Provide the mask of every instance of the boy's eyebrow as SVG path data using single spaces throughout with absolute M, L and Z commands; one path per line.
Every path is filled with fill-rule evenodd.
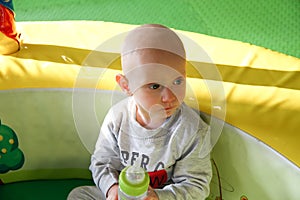
M 186 77 L 187 76 L 182 76 L 184 75 L 180 76 L 179 76 L 173 80 L 184 79 L 185 81 Z

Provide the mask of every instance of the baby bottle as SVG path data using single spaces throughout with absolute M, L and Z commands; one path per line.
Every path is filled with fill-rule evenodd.
M 128 166 L 122 170 L 119 176 L 119 192 L 118 194 L 119 200 L 143 200 L 147 195 L 148 188 L 150 180 L 148 173 L 142 168 L 137 166 Z

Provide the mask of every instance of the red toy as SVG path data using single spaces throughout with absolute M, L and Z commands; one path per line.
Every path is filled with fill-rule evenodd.
M 20 46 L 20 34 L 18 34 L 16 30 L 15 19 L 15 14 L 12 9 L 12 3 L 10 3 L 10 7 L 0 1 L 0 54 L 10 54 L 15 52 L 19 50 Z

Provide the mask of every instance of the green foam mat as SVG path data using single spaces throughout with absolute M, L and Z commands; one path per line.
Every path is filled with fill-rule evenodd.
M 14 5 L 16 13 L 16 21 L 23 21 L 87 20 L 96 20 L 117 22 L 133 24 L 156 23 L 160 23 L 177 29 L 201 33 L 214 36 L 241 41 L 264 47 L 286 54 L 300 58 L 300 0 L 295 0 L 284 1 L 280 0 L 254 0 L 250 1 L 246 0 L 225 0 L 221 1 L 217 0 L 171 0 L 167 1 L 157 0 L 116 0 L 112 1 L 102 0 L 69 0 L 51 1 L 29 0 L 15 0 Z
M 93 184 L 92 180 L 78 179 L 72 179 L 68 180 L 49 180 L 29 181 L 23 182 L 13 183 L 2 185 L 0 185 L 0 199 L 3 200 L 60 200 L 66 200 L 69 192 L 74 188 L 81 185 L 91 185 Z

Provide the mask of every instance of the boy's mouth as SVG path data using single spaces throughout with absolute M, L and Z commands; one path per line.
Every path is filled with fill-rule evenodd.
M 178 107 L 176 106 L 167 106 L 169 107 L 165 107 L 164 109 L 166 112 L 170 112 L 176 109 Z
M 168 110 L 166 111 L 174 109 L 174 107 L 166 107 L 165 110 Z

